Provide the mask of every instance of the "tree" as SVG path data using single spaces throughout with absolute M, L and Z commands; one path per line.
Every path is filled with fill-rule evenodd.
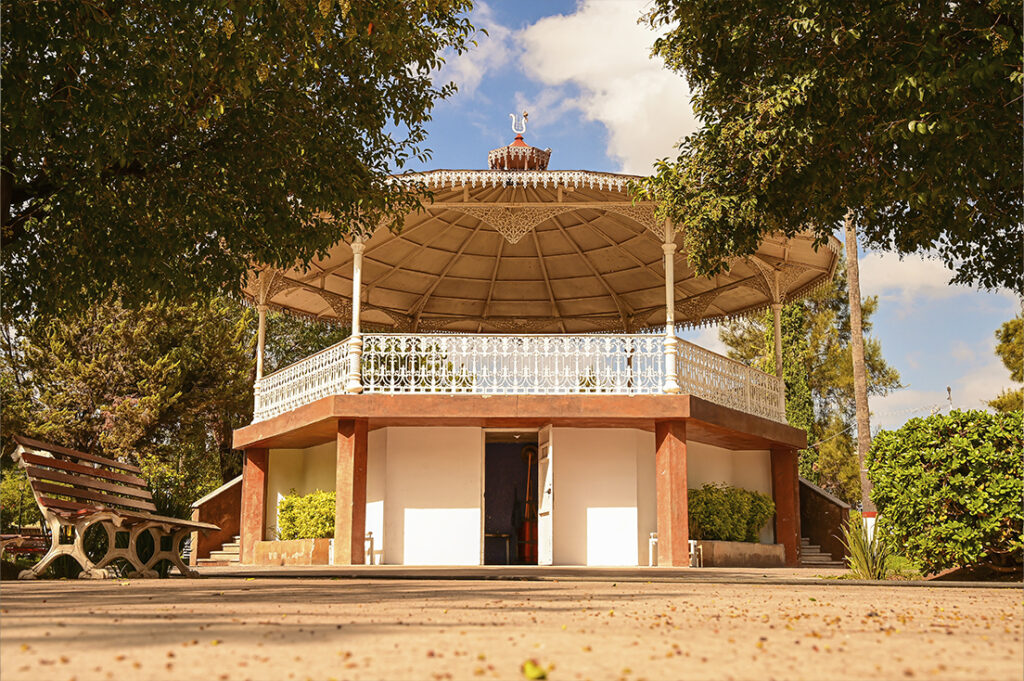
M 850 344 L 854 389 L 857 442 L 858 467 L 861 492 L 861 510 L 864 517 L 869 518 L 876 510 L 870 496 L 870 482 L 867 475 L 866 461 L 871 444 L 870 417 L 868 398 L 867 371 L 865 364 L 862 309 L 857 237 L 857 231 L 852 212 L 848 210 L 844 220 L 845 234 L 845 242 L 851 334 Z
M 154 491 L 154 501 L 162 512 L 182 518 L 193 501 L 241 472 L 241 457 L 232 447 L 232 430 L 251 422 L 255 368 L 255 313 L 235 300 L 221 297 L 198 299 L 183 303 L 156 301 L 137 308 L 126 307 L 117 297 L 67 318 L 5 323 L 0 341 L 0 395 L 4 433 L 4 452 L 14 448 L 9 435 L 16 433 L 137 463 Z M 268 355 L 281 365 L 332 344 L 345 331 L 322 324 L 312 324 L 273 313 L 269 317 L 273 332 L 268 338 Z
M 850 348 L 852 333 L 845 267 L 841 263 L 831 283 L 810 297 L 784 306 L 782 310 L 783 349 L 783 375 L 786 385 L 787 419 L 790 425 L 807 430 L 810 446 L 799 454 L 800 475 L 846 501 L 857 504 L 861 498 L 858 461 L 852 433 L 855 427 L 854 374 Z M 729 348 L 729 357 L 773 374 L 775 366 L 772 316 L 768 313 L 760 317 L 736 320 L 722 326 L 719 337 Z M 868 337 L 864 344 L 868 394 L 881 395 L 900 387 L 898 372 L 885 361 L 879 340 Z M 863 300 L 863 330 L 869 334 L 872 327 L 871 318 L 877 309 L 878 299 L 873 296 Z
M 1011 380 L 1019 383 L 1024 381 L 1024 313 L 1021 313 L 1001 326 L 995 333 L 997 341 L 996 353 L 1010 372 Z M 989 406 L 1000 412 L 1018 411 L 1024 409 L 1024 386 L 1012 390 L 1004 389 L 999 396 L 988 402 Z
M 1021 530 L 1024 520 L 1024 441 L 1022 437 L 1022 412 L 994 414 L 978 410 L 911 419 L 900 430 L 879 432 L 873 440 L 868 466 L 883 533 L 891 537 L 901 553 L 933 572 L 956 566 L 984 565 L 1020 570 L 1023 545 Z
M 470 0 L 282 0 L 234 0 L 200 6 L 178 2 L 58 3 L 11 0 L 3 9 L 8 31 L 1 50 L 3 90 L 1 170 L 3 293 L 7 312 L 22 315 L 71 309 L 102 297 L 116 284 L 127 302 L 144 303 L 156 292 L 172 298 L 224 289 L 237 291 L 248 264 L 254 261 L 285 267 L 325 252 L 344 232 L 403 215 L 420 201 L 420 194 L 384 180 L 411 158 L 425 159 L 425 127 L 435 102 L 452 94 L 455 86 L 432 83 L 444 50 L 464 51 L 471 27 L 465 15 Z
M 654 53 L 688 78 L 701 129 L 681 142 L 678 159 L 658 162 L 654 176 L 638 185 L 639 196 L 660 200 L 662 214 L 682 226 L 690 260 L 701 274 L 720 272 L 729 256 L 753 253 L 764 235 L 813 229 L 824 240 L 838 227 L 849 209 L 867 246 L 904 254 L 935 251 L 955 273 L 954 282 L 1024 291 L 1024 273 L 1018 263 L 1024 246 L 1020 107 L 1024 80 L 1021 1 L 1017 0 L 915 0 L 780 3 L 767 0 L 655 0 L 645 22 L 665 34 L 655 42 Z

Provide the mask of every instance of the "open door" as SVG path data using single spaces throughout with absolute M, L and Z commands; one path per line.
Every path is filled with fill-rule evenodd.
M 548 425 L 540 429 L 538 436 L 538 495 L 538 565 L 553 565 L 553 455 L 552 438 L 552 427 Z

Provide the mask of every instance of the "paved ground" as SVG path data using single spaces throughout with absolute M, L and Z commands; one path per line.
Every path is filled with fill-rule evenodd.
M 1019 679 L 1024 677 L 1021 589 L 866 586 L 793 577 L 759 578 L 750 570 L 744 582 L 722 571 L 717 579 L 699 578 L 671 581 L 552 581 L 214 577 L 198 580 L 80 582 L 76 581 L 4 582 L 0 588 L 0 671 L 4 680 L 126 679 L 280 680 L 329 679 L 522 679 L 521 663 L 534 658 L 553 681 L 583 679 Z

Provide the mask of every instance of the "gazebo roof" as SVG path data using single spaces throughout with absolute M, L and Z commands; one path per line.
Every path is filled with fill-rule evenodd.
M 408 215 L 399 233 L 381 228 L 365 240 L 361 316 L 363 328 L 390 331 L 441 331 L 481 333 L 580 333 L 665 328 L 664 224 L 656 219 L 653 203 L 634 203 L 626 192 L 632 176 L 580 171 L 514 170 L 440 170 L 396 176 L 397 181 L 423 183 L 433 191 L 433 202 Z M 773 303 L 796 299 L 832 279 L 841 247 L 835 239 L 817 250 L 809 234 L 765 239 L 753 256 L 732 259 L 728 272 L 712 277 L 695 276 L 681 247 L 676 254 L 674 287 L 677 325 L 692 326 L 758 312 Z M 346 325 L 351 320 L 352 248 L 342 240 L 325 257 L 312 262 L 308 269 L 294 268 L 282 271 L 258 266 L 244 292 L 252 302 Z

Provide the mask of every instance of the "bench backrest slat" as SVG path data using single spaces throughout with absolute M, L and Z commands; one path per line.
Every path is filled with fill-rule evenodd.
M 118 484 L 95 478 L 71 474 L 34 466 L 26 466 L 25 471 L 30 478 L 45 481 L 65 483 L 106 492 L 111 492 L 145 500 L 152 499 L 152 493 L 148 490 Z
M 96 510 L 96 504 L 87 504 L 48 497 L 41 496 L 38 497 L 40 505 L 50 508 L 54 508 L 64 510 L 76 511 L 83 510 Z
M 102 468 L 84 465 L 24 452 L 20 456 L 25 463 L 44 467 L 53 468 L 90 477 L 99 477 L 144 488 L 148 486 L 145 480 L 134 475 L 114 472 Z
M 33 480 L 31 484 L 37 493 L 65 496 L 77 501 L 81 500 L 98 502 L 113 508 L 120 507 L 138 510 L 153 511 L 157 510 L 154 504 L 148 501 L 142 501 L 109 495 L 89 490 L 52 484 Z
M 64 447 L 31 439 L 16 434 L 14 438 L 16 442 L 30 449 L 41 450 L 74 458 L 78 460 L 106 466 L 133 473 L 141 473 L 141 469 L 133 464 L 127 463 Z

